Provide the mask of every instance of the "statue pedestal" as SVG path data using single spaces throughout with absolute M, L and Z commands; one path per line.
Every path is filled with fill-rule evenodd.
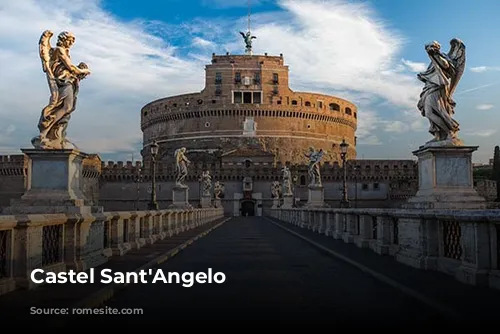
M 30 149 L 22 149 L 22 152 L 28 156 L 29 158 L 26 192 L 20 199 L 11 200 L 11 206 L 4 209 L 3 214 L 15 215 L 16 214 L 48 214 L 63 213 L 86 214 L 103 212 L 103 207 L 91 206 L 89 201 L 85 197 L 81 189 L 83 180 L 82 171 L 82 162 L 88 155 L 77 150 L 72 149 L 52 150 Z
M 222 207 L 222 203 L 220 198 L 216 198 L 214 201 L 214 207 L 216 208 L 220 208 Z
M 211 195 L 202 195 L 200 203 L 202 208 L 208 208 L 212 207 Z
M 309 186 L 308 193 L 308 201 L 306 204 L 307 207 L 323 207 L 325 206 L 324 199 L 324 190 L 323 186 Z
M 478 146 L 452 146 L 432 147 L 424 146 L 412 153 L 418 157 L 419 185 L 418 192 L 403 205 L 404 208 L 423 209 L 481 209 L 486 208 L 486 200 L 478 194 L 474 188 L 473 181 L 472 153 L 477 150 Z
M 285 209 L 289 209 L 293 207 L 293 195 L 284 195 L 283 198 L 283 203 L 281 207 Z
M 172 208 L 176 208 L 185 209 L 192 208 L 192 207 L 189 203 L 189 196 L 188 198 L 189 188 L 187 187 L 179 187 L 177 186 L 173 188 L 172 195 L 172 204 L 168 207 Z
M 276 209 L 276 208 L 280 207 L 280 202 L 279 198 L 273 198 L 273 200 L 272 209 Z

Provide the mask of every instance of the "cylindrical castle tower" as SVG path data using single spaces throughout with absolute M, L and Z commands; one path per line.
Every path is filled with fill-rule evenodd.
M 357 109 L 354 104 L 344 99 L 327 95 L 293 91 L 289 88 L 288 67 L 284 65 L 283 56 L 253 55 L 213 55 L 211 64 L 206 66 L 206 77 L 205 88 L 200 92 L 163 98 L 149 103 L 141 109 L 141 128 L 143 132 L 143 159 L 149 161 L 149 146 L 155 139 L 160 146 L 161 159 L 172 159 L 175 148 L 186 147 L 189 153 L 205 153 L 206 160 L 216 156 L 216 152 L 222 153 L 246 146 L 258 146 L 265 151 L 275 154 L 277 161 L 301 164 L 307 162 L 304 155 L 310 147 L 321 148 L 327 152 L 322 161 L 340 162 L 340 144 L 344 138 L 349 145 L 348 158 L 356 159 L 356 145 Z

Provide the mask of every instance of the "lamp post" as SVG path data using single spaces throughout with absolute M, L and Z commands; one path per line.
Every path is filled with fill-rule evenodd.
M 297 174 L 296 176 L 295 174 L 292 178 L 293 190 L 293 196 L 292 203 L 292 207 L 296 207 L 295 199 L 296 197 L 296 186 L 298 178 Z
M 347 191 L 347 175 L 346 162 L 346 158 L 348 147 L 349 145 L 345 142 L 344 138 L 342 142 L 340 145 L 342 163 L 343 175 L 342 199 L 340 205 L 341 208 L 348 208 L 349 206 L 348 196 Z
M 355 182 L 355 196 L 354 207 L 357 208 L 358 206 L 358 174 L 360 170 L 361 169 L 357 166 L 354 166 Z
M 138 167 L 140 168 L 137 168 L 136 183 L 136 211 L 139 211 L 139 198 L 140 188 L 140 184 L 142 181 L 142 168 Z
M 158 204 L 156 198 L 156 165 L 156 157 L 158 153 L 158 150 L 159 146 L 155 140 L 150 146 L 151 160 L 151 189 L 152 187 L 151 194 L 151 199 L 149 205 L 149 210 L 158 210 Z

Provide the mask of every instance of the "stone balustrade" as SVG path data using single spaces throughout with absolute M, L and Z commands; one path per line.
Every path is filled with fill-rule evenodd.
M 387 209 L 342 209 L 320 208 L 299 208 L 285 209 L 279 208 L 268 211 L 272 217 L 299 227 L 306 228 L 348 243 L 352 243 L 361 248 L 368 248 L 379 254 L 392 256 L 398 261 L 420 269 L 440 271 L 454 276 L 459 281 L 470 284 L 488 286 L 500 289 L 500 210 L 429 210 Z
M 60 272 L 72 269 L 80 272 L 106 263 L 109 257 L 123 255 L 129 251 L 202 225 L 223 217 L 223 208 L 206 208 L 205 209 L 120 212 L 108 212 L 85 215 L 67 214 L 0 215 L 0 295 L 18 288 L 34 288 L 35 284 L 28 278 L 33 269 L 41 268 L 47 271 Z

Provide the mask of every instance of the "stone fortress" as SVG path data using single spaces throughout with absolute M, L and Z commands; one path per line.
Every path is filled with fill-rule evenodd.
M 225 185 L 222 203 L 226 215 L 262 215 L 262 211 L 272 206 L 271 186 L 274 181 L 282 181 L 282 166 L 288 165 L 294 180 L 294 203 L 299 207 L 307 201 L 308 162 L 304 155 L 310 146 L 326 151 L 321 167 L 325 203 L 331 207 L 338 207 L 342 198 L 343 180 L 339 144 L 344 140 L 349 144 L 347 155 L 347 193 L 352 207 L 398 207 L 416 193 L 418 184 L 418 166 L 415 160 L 356 160 L 356 131 L 358 112 L 354 104 L 342 98 L 320 94 L 297 92 L 290 89 L 288 71 L 283 56 L 255 55 L 249 53 L 242 55 L 212 55 L 212 63 L 206 66 L 205 88 L 200 92 L 164 98 L 149 103 L 141 109 L 141 129 L 143 133 L 143 162 L 102 162 L 98 155 L 92 155 L 84 160 L 83 169 L 84 182 L 83 191 L 88 199 L 108 211 L 143 210 L 147 208 L 151 195 L 151 160 L 149 146 L 154 140 L 160 145 L 156 166 L 156 195 L 160 208 L 166 208 L 171 201 L 175 178 L 174 150 L 186 146 L 186 154 L 192 162 L 186 182 L 190 190 L 189 199 L 193 206 L 198 206 L 201 200 L 201 174 L 207 169 L 212 176 L 212 182 L 219 181 Z M 25 192 L 28 158 L 20 154 L 0 157 L 0 208 L 8 206 L 11 199 L 19 198 Z M 482 196 L 490 197 L 491 189 L 476 188 Z

